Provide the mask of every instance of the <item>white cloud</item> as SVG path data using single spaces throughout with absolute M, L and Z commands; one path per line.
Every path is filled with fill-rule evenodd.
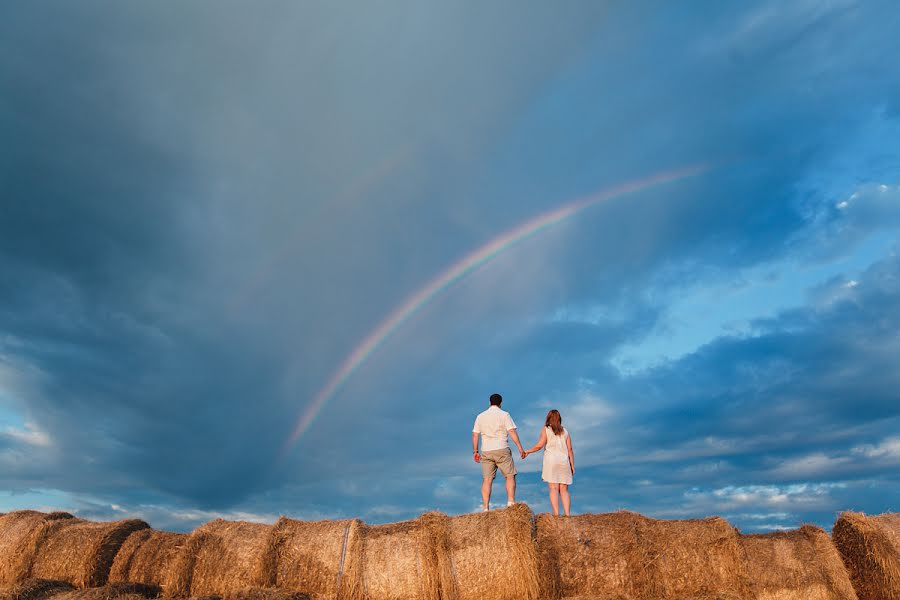
M 894 461 L 900 461 L 900 437 L 893 437 L 883 440 L 880 444 L 874 445 L 861 445 L 853 448 L 851 452 L 856 455 L 870 459 L 874 459 Z
M 3 431 L 5 435 L 17 441 L 33 447 L 48 447 L 52 446 L 52 440 L 46 432 L 37 428 L 33 423 L 26 423 L 24 428 L 8 427 Z
M 814 453 L 804 456 L 785 460 L 778 465 L 773 471 L 776 475 L 786 478 L 804 478 L 826 474 L 838 468 L 846 466 L 851 462 L 849 458 L 844 456 L 829 456 L 823 453 Z

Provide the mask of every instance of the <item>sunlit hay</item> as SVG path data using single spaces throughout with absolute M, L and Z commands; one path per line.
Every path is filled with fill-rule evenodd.
M 640 591 L 634 587 L 642 575 L 638 570 L 637 563 L 629 560 L 637 551 L 637 523 L 644 518 L 635 513 L 621 511 L 607 514 L 589 514 L 572 517 L 558 517 L 548 514 L 539 514 L 536 519 L 537 547 L 542 588 L 541 597 L 546 599 L 583 597 L 628 600 L 639 598 Z
M 319 596 L 315 596 L 302 592 L 278 588 L 270 588 L 250 587 L 238 591 L 225 594 L 221 600 L 314 600 L 318 598 L 339 598 L 343 600 L 344 596 L 325 595 Z
M 143 529 L 132 533 L 122 545 L 113 562 L 109 577 L 109 583 L 127 582 L 161 586 L 165 595 L 172 592 L 167 588 L 172 579 L 172 575 L 177 557 L 187 541 L 188 534 L 166 532 L 149 529 Z
M 169 577 L 163 584 L 168 593 L 178 597 L 220 595 L 267 583 L 272 580 L 272 575 L 263 571 L 267 566 L 265 556 L 270 543 L 272 525 L 217 519 L 197 528 L 188 538 L 175 558 Z
M 62 519 L 44 522 L 36 531 L 36 535 L 32 541 L 34 550 L 31 562 L 29 577 L 67 581 L 80 588 L 102 586 L 107 582 L 112 563 L 120 547 L 132 532 L 150 527 L 144 521 L 132 519 L 113 522 L 90 522 L 77 519 Z
M 0 517 L 0 586 L 9 586 L 29 578 L 29 573 L 33 548 L 29 543 L 42 523 L 52 521 L 72 518 L 71 514 L 58 512 L 50 513 L 43 513 L 31 510 L 9 512 Z
M 533 514 L 527 505 L 521 503 L 505 509 L 464 515 L 450 518 L 447 527 L 447 551 L 449 555 L 451 575 L 459 600 L 538 600 L 541 596 L 537 556 L 533 536 Z
M 67 591 L 53 595 L 51 600 L 150 600 L 158 598 L 162 592 L 159 586 L 134 583 L 120 583 L 112 583 L 97 587 Z
M 308 593 L 315 597 L 355 600 L 362 597 L 361 574 L 362 533 L 364 526 L 360 520 L 326 521 L 301 521 L 283 517 L 275 524 L 265 555 L 263 572 L 272 575 L 270 580 L 257 582 L 262 585 Z
M 30 578 L 0 591 L 0 600 L 44 600 L 55 594 L 76 589 L 70 583 L 61 581 L 38 579 Z
M 847 512 L 841 514 L 834 526 L 832 535 L 834 543 L 840 553 L 847 568 L 854 587 L 860 600 L 900 600 L 900 513 L 888 513 L 878 516 L 867 516 L 861 513 Z
M 828 534 L 818 527 L 806 525 L 799 529 L 785 532 L 741 535 L 739 539 L 751 585 L 752 596 L 760 600 L 853 600 L 857 598 L 844 565 Z
M 643 517 L 636 521 L 636 544 L 631 559 L 636 570 L 642 597 L 658 599 L 695 598 L 744 598 L 749 593 L 747 575 L 739 544 L 737 530 L 726 521 L 718 517 L 684 520 L 660 520 Z
M 361 596 L 369 600 L 448 600 L 453 597 L 442 593 L 442 586 L 453 587 L 449 581 L 450 575 L 441 571 L 449 567 L 443 525 L 447 517 L 438 513 L 427 513 L 414 520 L 382 525 L 366 526 L 362 528 L 361 559 Z M 445 558 L 439 559 L 440 552 L 445 552 Z

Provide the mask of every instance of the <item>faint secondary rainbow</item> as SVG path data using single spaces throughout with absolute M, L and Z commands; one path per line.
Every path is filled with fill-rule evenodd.
M 445 270 L 409 297 L 391 313 L 355 347 L 309 404 L 293 430 L 283 449 L 285 454 L 307 430 L 323 407 L 372 354 L 382 346 L 396 330 L 437 295 L 513 246 L 599 203 L 610 199 L 701 174 L 709 170 L 713 165 L 699 164 L 675 170 L 667 171 L 642 179 L 629 181 L 612 188 L 580 198 L 551 211 L 539 215 L 500 235 L 469 254 Z

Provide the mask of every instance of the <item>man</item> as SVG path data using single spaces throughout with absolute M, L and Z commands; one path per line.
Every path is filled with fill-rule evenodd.
M 474 461 L 482 466 L 483 481 L 482 488 L 483 510 L 488 511 L 493 482 L 498 467 L 506 479 L 506 488 L 509 506 L 515 503 L 516 471 L 507 437 L 511 437 L 518 448 L 520 456 L 523 460 L 526 455 L 518 437 L 516 426 L 509 414 L 501 409 L 502 399 L 501 394 L 492 394 L 489 399 L 490 407 L 477 416 L 473 429 L 472 438 Z M 481 439 L 481 453 L 478 447 L 479 435 Z

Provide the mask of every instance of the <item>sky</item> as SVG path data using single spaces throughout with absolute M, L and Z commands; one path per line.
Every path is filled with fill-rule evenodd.
M 526 447 L 536 443 L 548 409 L 559 409 L 574 443 L 577 473 L 571 489 L 574 514 L 625 509 L 668 520 L 721 515 L 747 533 L 814 524 L 829 529 L 840 511 L 882 512 L 900 509 L 900 69 L 900 13 L 892 2 L 821 1 L 759 2 L 387 2 L 368 3 L 106 2 L 0 4 L 0 512 L 22 508 L 67 510 L 90 519 L 144 518 L 159 529 L 185 531 L 216 517 L 272 523 L 280 514 L 302 519 L 361 518 L 370 523 L 404 520 L 433 509 L 455 515 L 479 509 L 480 467 L 472 461 L 470 427 L 492 393 L 501 393 Z M 550 509 L 538 454 L 518 463 L 518 498 L 540 513 Z M 505 505 L 501 481 L 493 499 Z

